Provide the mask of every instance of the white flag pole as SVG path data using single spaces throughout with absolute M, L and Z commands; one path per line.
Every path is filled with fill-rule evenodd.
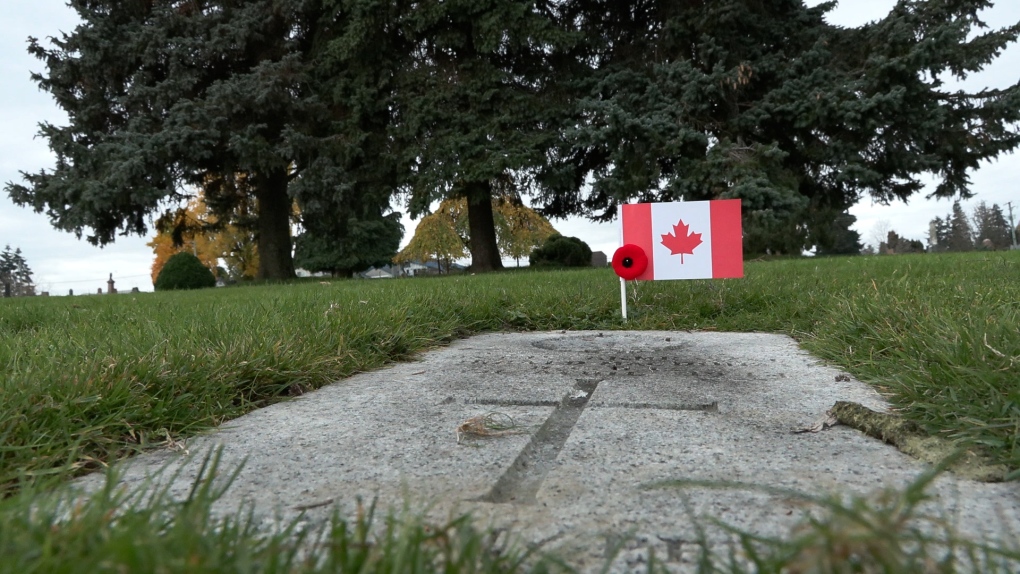
M 628 317 L 627 315 L 626 292 L 626 281 L 620 276 L 621 303 L 622 319 L 626 322 Z M 623 227 L 622 210 L 620 213 L 620 221 L 619 234 L 620 244 L 622 247 L 624 238 Z
M 627 313 L 626 292 L 626 284 L 625 280 L 621 276 L 620 280 L 621 294 L 621 302 L 622 316 L 624 321 L 626 321 L 628 317 Z

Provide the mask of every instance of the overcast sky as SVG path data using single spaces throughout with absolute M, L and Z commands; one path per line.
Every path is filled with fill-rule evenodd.
M 47 38 L 75 28 L 76 14 L 61 0 L 4 0 L 4 9 L 0 15 L 0 161 L 0 184 L 21 180 L 20 171 L 32 172 L 53 167 L 53 158 L 44 140 L 36 137 L 40 120 L 62 125 L 67 120 L 48 94 L 39 90 L 29 73 L 45 71 L 42 63 L 26 53 L 28 36 Z M 104 248 L 94 247 L 70 233 L 53 230 L 46 216 L 14 205 L 6 193 L 0 192 L 0 249 L 7 245 L 20 248 L 34 273 L 38 288 L 56 295 L 91 292 L 105 286 L 108 275 L 113 274 L 118 290 L 152 290 L 149 272 L 153 254 L 145 244 L 150 238 L 123 237 Z M 929 220 L 950 212 L 951 201 L 932 201 L 919 196 L 907 205 L 900 203 L 888 206 L 872 205 L 867 200 L 850 211 L 859 218 L 855 227 L 869 243 L 876 227 L 888 226 L 906 237 L 925 240 Z M 1015 217 L 1020 220 L 1020 163 L 1015 153 L 983 166 L 971 176 L 975 198 L 963 203 L 968 213 L 978 201 L 1001 204 L 1013 203 Z M 1020 47 L 1013 45 L 982 74 L 971 77 L 962 87 L 969 90 L 1006 87 L 1020 80 Z M 618 246 L 618 227 L 616 223 L 596 225 L 579 219 L 553 220 L 553 224 L 562 234 L 576 236 L 610 255 Z M 845 0 L 830 15 L 831 23 L 852 26 L 883 17 L 895 0 Z M 998 0 L 995 7 L 983 15 L 991 26 L 1006 26 L 1020 21 L 1020 1 Z M 416 222 L 405 220 L 405 245 L 413 232 Z

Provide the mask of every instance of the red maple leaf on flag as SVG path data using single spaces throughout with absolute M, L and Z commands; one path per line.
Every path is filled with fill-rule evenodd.
M 681 264 L 683 264 L 683 254 L 689 254 L 693 255 L 693 250 L 699 246 L 702 242 L 701 233 L 689 233 L 689 225 L 685 224 L 681 219 L 677 224 L 673 226 L 673 233 L 661 235 L 662 239 L 662 244 L 670 250 L 672 255 L 681 254 Z

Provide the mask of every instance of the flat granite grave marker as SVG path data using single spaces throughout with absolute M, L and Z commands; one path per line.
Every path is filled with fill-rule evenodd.
M 311 523 L 326 520 L 335 507 L 353 513 L 358 498 L 398 509 L 406 503 L 437 517 L 470 511 L 481 525 L 508 529 L 524 541 L 561 555 L 580 571 L 596 571 L 605 563 L 607 550 L 622 547 L 613 569 L 642 564 L 650 551 L 682 571 L 691 562 L 698 536 L 691 515 L 714 518 L 768 536 L 785 534 L 809 511 L 801 501 L 769 492 L 735 489 L 670 487 L 677 480 L 745 482 L 812 493 L 866 494 L 886 486 L 905 486 L 927 467 L 889 446 L 846 427 L 802 435 L 791 432 L 817 419 L 838 400 L 853 401 L 881 411 L 886 406 L 876 391 L 811 357 L 785 336 L 764 333 L 610 332 L 488 333 L 423 354 L 420 360 L 363 373 L 291 400 L 250 413 L 188 443 L 193 454 L 222 445 L 224 465 L 246 464 L 219 506 L 230 513 L 247 500 L 266 519 L 302 517 Z M 1020 497 L 1014 484 L 983 484 L 943 475 L 934 485 L 935 505 L 962 530 L 980 539 L 1020 530 Z M 490 411 L 512 418 L 521 432 L 478 440 L 458 441 L 457 426 Z M 132 460 L 123 481 L 135 485 L 169 463 L 171 472 L 185 457 L 161 450 Z M 169 490 L 184 497 L 201 461 L 191 461 Z M 103 480 L 95 475 L 78 483 L 93 489 Z M 715 532 L 709 542 L 725 545 L 730 538 Z

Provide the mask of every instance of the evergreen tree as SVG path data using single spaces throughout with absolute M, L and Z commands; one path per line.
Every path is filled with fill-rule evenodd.
M 973 229 L 974 233 L 973 242 L 977 249 L 991 250 L 1008 249 L 1011 244 L 1011 234 L 1010 227 L 1001 208 L 996 203 L 989 207 L 982 201 L 974 209 L 972 216 Z
M 295 239 L 295 263 L 312 272 L 326 271 L 336 276 L 348 276 L 372 267 L 388 264 L 396 253 L 404 231 L 400 222 L 401 214 L 390 212 L 390 199 L 405 181 L 412 162 L 402 155 L 391 132 L 397 121 L 395 80 L 399 66 L 410 58 L 413 46 L 400 26 L 403 3 L 380 3 L 373 0 L 336 0 L 322 3 L 328 11 L 316 36 L 322 47 L 311 75 L 311 87 L 330 111 L 330 120 L 315 137 L 299 136 L 303 142 L 301 162 L 307 166 L 306 177 L 295 178 L 291 191 L 300 209 L 301 234 Z
M 211 270 L 207 267 L 193 254 L 184 250 L 171 256 L 161 270 L 154 282 L 155 291 L 198 289 L 215 287 L 216 280 Z
M 746 255 L 800 255 L 806 246 L 808 231 L 806 224 L 790 214 L 780 215 L 772 210 L 746 210 L 743 219 L 743 237 Z
M 947 216 L 946 220 L 936 216 L 929 224 L 928 252 L 943 252 L 948 250 L 950 227 L 949 222 L 951 218 Z
M 7 245 L 4 251 L 0 255 L 0 281 L 2 289 L 2 296 L 7 297 L 14 296 L 15 282 L 14 273 L 16 269 L 16 265 L 14 259 L 14 255 L 9 245 Z
M 958 201 L 953 204 L 951 215 L 947 216 L 949 231 L 946 243 L 948 251 L 960 252 L 973 250 L 974 246 L 971 227 L 965 214 Z
M 492 209 L 493 190 L 509 177 L 523 177 L 545 163 L 547 149 L 555 142 L 566 125 L 576 123 L 565 115 L 565 108 L 556 93 L 558 87 L 557 56 L 572 38 L 559 24 L 556 3 L 537 3 L 530 0 L 488 0 L 454 1 L 429 0 L 408 4 L 399 24 L 413 44 L 409 56 L 398 69 L 396 93 L 397 119 L 393 133 L 412 169 L 404 187 L 409 193 L 412 218 L 427 212 L 434 201 L 450 198 L 464 198 L 467 202 L 472 272 L 502 268 Z
M 816 246 L 818 255 L 856 255 L 861 253 L 863 247 L 859 232 L 850 228 L 856 221 L 856 217 L 845 211 L 834 216 L 823 214 L 824 218 L 830 220 L 831 224 L 827 226 L 822 222 L 807 225 L 812 233 L 809 237 L 809 242 Z
M 334 276 L 349 277 L 373 267 L 380 267 L 389 264 L 397 252 L 403 233 L 400 213 L 391 213 L 383 216 L 373 213 L 368 215 L 352 216 L 343 222 L 342 231 L 331 234 L 331 230 L 342 228 L 339 221 L 327 226 L 320 221 L 313 223 L 316 227 L 308 228 L 295 239 L 295 265 L 312 272 L 328 272 Z
M 900 1 L 884 19 L 856 28 L 829 26 L 823 18 L 834 2 L 811 8 L 792 0 L 689 2 L 654 0 L 637 4 L 576 0 L 567 3 L 571 18 L 585 33 L 589 72 L 569 78 L 577 94 L 579 125 L 552 153 L 553 164 L 543 172 L 540 198 L 548 214 L 584 213 L 601 220 L 612 219 L 620 202 L 635 200 L 742 198 L 747 229 L 763 228 L 765 232 L 748 234 L 744 247 L 749 254 L 764 249 L 791 251 L 790 245 L 822 234 L 819 228 L 867 195 L 880 202 L 908 198 L 924 187 L 919 175 L 928 171 L 941 177 L 935 196 L 969 196 L 967 173 L 984 160 L 1014 149 L 1020 141 L 1015 122 L 1020 118 L 1020 86 L 971 94 L 946 91 L 941 83 L 946 76 L 964 77 L 983 68 L 1017 37 L 1020 25 L 971 36 L 971 31 L 983 27 L 976 14 L 990 1 L 934 2 Z M 790 233 L 783 242 L 774 233 Z
M 989 236 L 992 240 L 995 249 L 1009 249 L 1012 244 L 1012 228 L 1008 221 L 1004 212 L 998 204 L 993 204 L 991 209 L 990 222 L 986 224 L 988 229 Z
M 14 275 L 15 281 L 19 286 L 19 294 L 23 296 L 30 296 L 35 295 L 35 287 L 32 278 L 33 274 L 28 265 L 26 260 L 23 256 L 20 248 L 16 248 L 14 260 L 16 265 Z
M 33 275 L 19 247 L 12 251 L 10 245 L 6 245 L 4 252 L 0 252 L 0 296 L 10 296 L 14 297 L 35 295 L 35 287 L 32 280 Z
M 575 237 L 565 237 L 558 234 L 554 234 L 532 252 L 529 259 L 529 265 L 533 267 L 591 267 L 592 250 L 585 242 Z
M 467 200 L 473 269 L 481 271 L 501 267 L 491 199 L 500 182 L 511 177 L 548 216 L 582 215 L 609 221 L 620 203 L 633 200 L 742 198 L 745 212 L 745 252 L 797 252 L 810 245 L 832 250 L 845 210 L 867 195 L 880 202 L 908 198 L 922 188 L 921 173 L 937 174 L 936 197 L 969 197 L 969 170 L 1020 145 L 1020 85 L 974 94 L 944 90 L 943 79 L 977 73 L 1020 35 L 1020 25 L 981 33 L 978 14 L 991 0 L 900 1 L 885 18 L 857 28 L 832 27 L 823 20 L 832 2 L 809 8 L 800 0 L 721 0 L 714 2 L 567 0 L 539 3 L 528 0 L 423 0 L 415 3 L 360 0 L 224 0 L 169 3 L 71 0 L 83 24 L 46 47 L 33 38 L 29 50 L 46 63 L 47 72 L 33 77 L 71 117 L 69 126 L 43 125 L 41 131 L 57 157 L 55 169 L 28 175 L 5 188 L 15 202 L 48 213 L 54 226 L 106 245 L 119 233 L 145 233 L 149 217 L 201 188 L 214 214 L 227 214 L 243 200 L 253 205 L 261 278 L 293 276 L 289 213 L 296 200 L 308 237 L 302 242 L 336 251 L 349 234 L 388 234 L 383 197 L 404 192 L 412 217 L 428 212 L 435 201 L 461 197 Z
M 118 0 L 71 1 L 82 22 L 73 32 L 53 41 L 50 48 L 31 38 L 30 51 L 46 63 L 47 73 L 33 76 L 42 88 L 52 94 L 71 119 L 68 126 L 41 125 L 41 132 L 58 158 L 54 170 L 24 175 L 26 185 L 8 184 L 7 191 L 16 203 L 47 211 L 55 228 L 87 234 L 89 242 L 102 245 L 112 242 L 118 232 L 145 234 L 147 219 L 164 205 L 188 199 L 188 187 L 201 189 L 212 212 L 222 216 L 245 200 L 256 206 L 253 225 L 258 240 L 259 277 L 279 279 L 294 276 L 289 216 L 294 196 L 309 203 L 314 195 L 342 193 L 349 158 L 343 154 L 362 145 L 359 140 L 337 143 L 336 133 L 348 116 L 338 97 L 325 93 L 319 58 L 330 37 L 332 17 L 320 1 L 276 0 L 214 0 L 203 2 L 122 2 Z M 346 214 L 328 214 L 347 220 Z

